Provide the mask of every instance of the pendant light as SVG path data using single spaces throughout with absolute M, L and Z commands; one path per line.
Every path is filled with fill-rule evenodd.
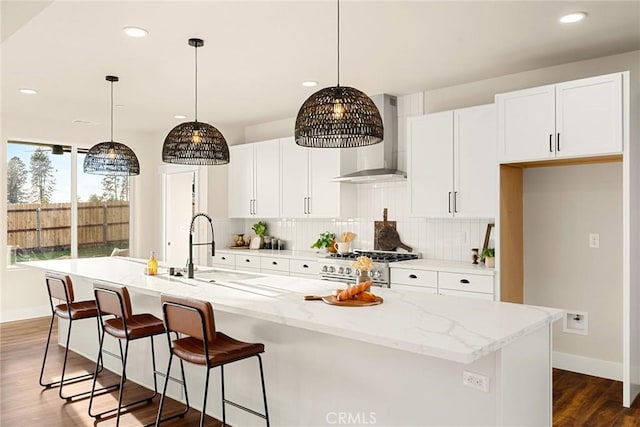
M 204 40 L 192 38 L 187 43 L 195 48 L 195 121 L 182 123 L 173 128 L 166 137 L 163 145 L 162 156 L 163 162 L 190 165 L 219 165 L 229 163 L 230 157 L 226 140 L 218 129 L 206 123 L 198 122 L 197 115 L 197 48 L 204 46 Z
M 119 81 L 118 76 L 106 76 L 105 79 L 111 83 L 111 137 L 109 142 L 100 142 L 89 149 L 85 157 L 83 167 L 84 172 L 90 174 L 124 176 L 139 175 L 140 171 L 139 162 L 134 152 L 127 146 L 121 143 L 113 141 L 113 83 Z
M 357 89 L 345 86 L 340 86 L 340 4 L 337 0 L 337 85 L 321 89 L 310 96 L 302 105 L 297 116 L 295 126 L 295 138 L 296 144 L 307 147 L 328 148 L 337 148 L 358 147 L 371 145 L 381 142 L 383 138 L 383 123 L 379 112 L 373 101 L 365 94 Z

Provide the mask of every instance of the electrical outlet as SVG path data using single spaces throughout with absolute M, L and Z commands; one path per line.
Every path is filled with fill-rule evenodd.
M 589 248 L 599 248 L 599 234 L 597 233 L 590 233 L 589 236 Z
M 476 373 L 471 372 L 464 370 L 463 375 L 462 381 L 465 386 L 483 391 L 484 392 L 489 392 L 489 377 Z

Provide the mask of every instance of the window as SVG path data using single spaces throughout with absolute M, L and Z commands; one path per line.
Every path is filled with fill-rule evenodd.
M 53 146 L 29 143 L 8 142 L 7 149 L 7 233 L 8 250 L 11 264 L 32 260 L 67 258 L 72 256 L 85 257 L 110 255 L 115 248 L 124 249 L 129 248 L 129 177 L 104 176 L 83 174 L 84 150 L 75 150 L 70 147 L 62 147 L 61 154 L 54 154 Z

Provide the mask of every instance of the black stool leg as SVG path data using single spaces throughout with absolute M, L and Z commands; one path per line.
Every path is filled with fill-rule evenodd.
M 186 383 L 186 379 L 183 362 L 180 358 L 180 364 L 182 379 L 183 388 L 185 396 L 185 401 L 186 403 L 184 411 L 166 418 L 162 419 L 161 417 L 168 384 L 170 371 L 172 363 L 173 353 L 171 350 L 171 343 L 169 338 L 170 354 L 167 370 L 166 373 L 165 380 L 155 423 L 149 424 L 145 427 L 155 426 L 158 427 L 160 423 L 176 418 L 180 418 L 184 417 L 187 413 L 189 409 L 189 403 L 187 390 Z
M 170 355 L 167 368 L 163 389 L 160 401 L 157 415 L 155 425 L 156 427 L 160 425 L 162 412 L 168 384 L 169 380 L 170 369 L 172 364 L 173 354 L 171 351 Z
M 225 397 L 224 376 L 224 365 L 220 365 L 221 373 L 221 391 L 222 411 L 222 415 L 223 421 L 222 425 L 226 427 L 226 420 L 225 401 Z
M 124 384 L 126 380 L 126 365 L 127 361 L 129 344 L 129 340 L 126 340 L 125 346 L 124 357 L 122 365 L 122 370 L 120 386 L 119 394 L 117 411 L 116 418 L 116 427 L 120 426 L 119 425 L 119 421 L 122 407 L 122 403 L 124 388 Z
M 210 368 L 207 364 L 207 369 L 206 374 L 204 386 L 205 386 L 203 403 L 200 421 L 200 427 L 204 427 L 205 416 L 206 410 L 206 406 L 208 390 L 210 372 Z
M 56 382 L 52 383 L 46 383 L 48 384 L 43 383 L 43 376 L 45 368 L 45 366 L 47 358 L 48 350 L 50 343 L 51 334 L 54 321 L 54 315 L 52 315 L 50 323 L 49 332 L 45 349 L 42 365 L 39 381 L 40 385 L 44 387 L 49 387 L 53 384 Z
M 263 368 L 262 360 L 260 354 L 258 354 L 257 357 L 259 361 L 260 373 L 263 396 L 263 399 L 265 412 L 265 416 L 267 427 L 271 426 L 270 425 L 268 410 L 265 385 L 264 379 Z

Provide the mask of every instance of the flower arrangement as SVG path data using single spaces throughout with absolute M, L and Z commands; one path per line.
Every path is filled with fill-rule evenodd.
M 328 231 L 321 233 L 318 239 L 311 247 L 317 249 L 326 248 L 330 247 L 330 246 L 334 240 L 335 236 L 335 234 Z
M 371 258 L 364 256 L 359 256 L 356 261 L 352 263 L 352 266 L 356 268 L 362 272 L 363 271 L 369 271 L 373 268 L 374 264 Z

